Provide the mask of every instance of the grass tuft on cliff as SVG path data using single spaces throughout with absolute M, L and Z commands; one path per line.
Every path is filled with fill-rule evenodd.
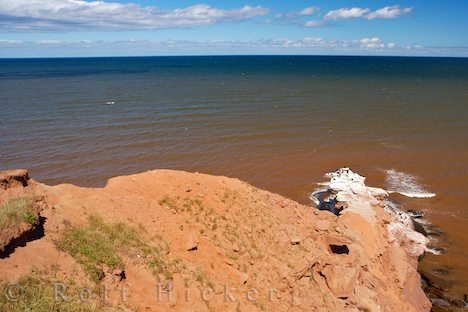
M 38 220 L 38 216 L 36 211 L 34 209 L 34 199 L 31 197 L 18 197 L 10 200 L 0 205 L 0 230 L 6 229 L 6 228 L 14 226 L 24 221 L 33 224 Z
M 176 269 L 176 262 L 167 260 L 164 254 L 168 252 L 168 246 L 163 244 L 155 245 L 148 244 L 144 238 L 144 234 L 141 229 L 134 228 L 127 224 L 122 222 L 112 224 L 106 222 L 99 216 L 90 216 L 88 225 L 82 228 L 76 227 L 71 227 L 67 229 L 56 243 L 57 246 L 60 250 L 68 252 L 76 261 L 82 265 L 84 269 L 96 283 L 104 277 L 106 269 L 114 269 L 124 270 L 124 264 L 121 256 L 132 257 L 146 262 L 147 266 L 156 274 L 160 274 L 166 278 L 171 278 L 173 273 Z
M 54 299 L 54 286 L 55 280 L 45 272 L 36 272 L 34 271 L 30 274 L 23 277 L 15 284 L 9 284 L 5 283 L 0 285 L 2 291 L 0 294 L 0 311 L 19 312 L 48 312 L 53 311 L 82 312 L 93 312 L 116 311 L 121 309 L 115 307 L 111 309 L 103 302 L 94 298 L 83 300 L 80 297 L 80 293 L 86 288 L 81 287 L 72 281 L 67 281 L 65 290 L 63 290 L 64 298 L 58 296 Z

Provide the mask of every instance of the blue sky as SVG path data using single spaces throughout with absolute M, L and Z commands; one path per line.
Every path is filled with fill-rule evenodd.
M 205 55 L 228 54 L 322 54 L 345 55 L 403 55 L 438 56 L 468 56 L 468 18 L 468 0 L 406 0 L 384 1 L 377 0 L 319 1 L 290 0 L 267 1 L 259 0 L 203 1 L 109 0 L 101 1 L 79 0 L 0 0 L 0 57 L 94 56 L 147 55 Z

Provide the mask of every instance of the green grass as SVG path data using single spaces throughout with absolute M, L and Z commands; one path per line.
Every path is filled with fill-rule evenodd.
M 34 213 L 25 213 L 22 217 L 23 221 L 24 221 L 31 224 L 35 224 L 38 220 L 38 215 Z
M 170 209 L 174 209 L 176 211 L 180 210 L 176 202 L 171 198 L 167 195 L 165 195 L 159 202 L 159 203 L 161 206 L 165 206 Z
M 197 198 L 194 199 L 190 198 L 185 198 L 185 202 L 183 205 L 184 208 L 190 213 L 194 213 L 197 215 L 199 215 L 205 208 L 201 200 Z
M 59 249 L 68 252 L 84 269 L 91 277 L 96 282 L 102 279 L 107 268 L 124 270 L 123 256 L 135 257 L 146 262 L 147 266 L 156 274 L 161 274 L 166 278 L 170 278 L 177 267 L 174 261 L 168 261 L 165 256 L 169 248 L 159 237 L 160 244 L 156 245 L 151 245 L 147 243 L 143 237 L 145 233 L 140 229 L 135 228 L 125 223 L 106 223 L 100 216 L 91 216 L 88 225 L 81 228 L 75 227 L 71 227 L 64 232 L 56 244 Z
M 180 269 L 180 261 L 178 260 L 169 260 L 165 258 L 160 255 L 157 255 L 151 260 L 147 263 L 149 268 L 156 274 L 158 275 L 162 275 L 166 280 L 170 280 L 174 277 L 173 276 L 174 273 L 179 271 Z
M 199 269 L 195 273 L 194 271 L 196 281 L 202 285 L 202 286 L 206 286 L 212 289 L 216 288 L 215 287 L 214 283 L 210 280 L 206 274 L 206 273 Z
M 62 300 L 59 296 L 57 302 L 54 300 L 53 283 L 56 282 L 45 274 L 34 272 L 20 279 L 17 284 L 21 286 L 22 292 L 18 290 L 17 286 L 13 287 L 8 284 L 4 284 L 0 285 L 1 290 L 0 297 L 0 311 L 19 312 L 49 312 L 53 311 L 60 312 L 92 312 L 117 311 L 121 309 L 106 307 L 103 302 L 98 301 L 99 293 L 93 293 L 95 298 L 85 302 L 80 300 L 79 295 L 83 288 L 76 285 L 73 281 L 66 283 L 67 287 L 65 293 L 67 301 Z M 11 296 L 7 297 L 7 289 Z
M 0 230 L 10 227 L 14 226 L 24 221 L 33 224 L 38 220 L 38 216 L 34 209 L 34 198 L 30 197 L 21 197 L 12 199 L 5 203 L 0 206 Z

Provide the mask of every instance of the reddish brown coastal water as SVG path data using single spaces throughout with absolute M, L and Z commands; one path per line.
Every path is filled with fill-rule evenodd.
M 459 297 L 468 290 L 468 271 L 466 267 L 468 236 L 468 208 L 465 204 L 468 190 L 468 59 L 316 57 L 186 57 L 182 58 L 153 58 L 0 60 L 0 169 L 24 167 L 37 179 L 50 184 L 67 182 L 88 186 L 103 186 L 109 177 L 158 168 L 169 168 L 231 176 L 305 203 L 309 202 L 308 196 L 324 173 L 342 166 L 348 166 L 368 179 L 368 185 L 419 193 L 436 193 L 435 197 L 422 199 L 391 195 L 405 209 L 425 210 L 428 220 L 445 232 L 435 244 L 445 249 L 442 255 L 427 255 L 421 263 L 421 268 L 451 282 L 450 293 Z

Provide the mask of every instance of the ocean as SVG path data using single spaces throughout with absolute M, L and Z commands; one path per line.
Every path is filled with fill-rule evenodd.
M 468 194 L 468 58 L 358 57 L 326 56 L 207 56 L 199 57 L 73 58 L 53 59 L 0 59 L 0 169 L 27 168 L 33 178 L 48 184 L 70 183 L 92 187 L 104 186 L 109 177 L 160 168 L 176 169 L 235 177 L 306 204 L 311 204 L 309 196 L 325 173 L 346 165 L 367 178 L 367 184 L 392 190 L 392 200 L 402 208 L 424 211 L 426 220 L 438 229 L 433 244 L 443 251 L 440 255 L 427 254 L 420 264 L 421 272 L 446 280 L 451 295 L 462 296 L 468 288 L 468 270 L 466 266 L 468 235 L 468 209 L 465 198 Z

